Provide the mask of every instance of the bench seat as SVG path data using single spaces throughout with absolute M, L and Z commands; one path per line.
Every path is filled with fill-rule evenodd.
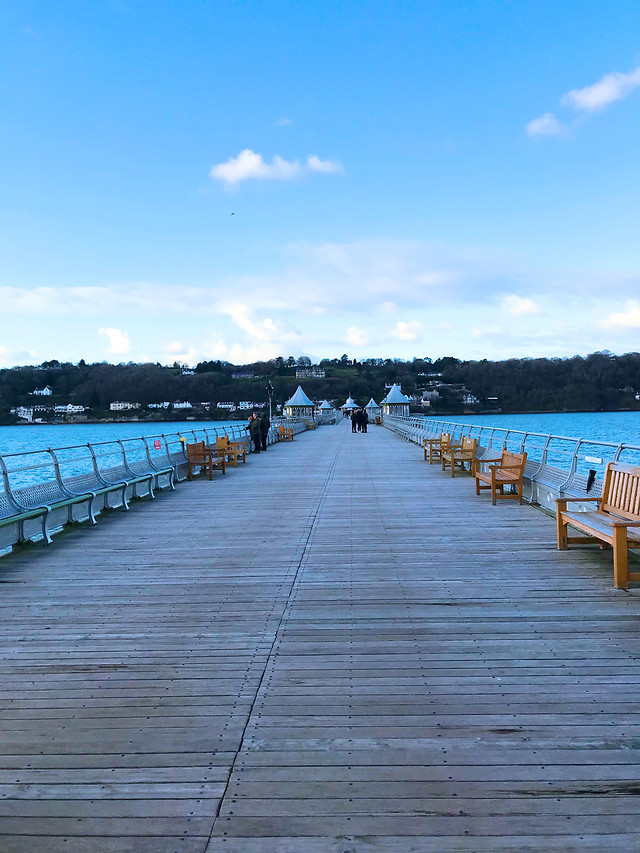
M 557 512 L 557 546 L 559 550 L 567 550 L 570 544 L 595 544 L 599 542 L 612 547 L 613 551 L 614 586 L 618 589 L 627 589 L 630 581 L 640 581 L 640 572 L 628 572 L 628 548 L 640 546 L 640 469 L 612 462 L 607 465 L 601 498 L 561 498 L 556 500 Z M 578 511 L 566 509 L 569 503 L 596 503 L 596 510 Z M 568 536 L 568 526 L 587 534 L 584 536 Z
M 527 456 L 527 452 L 520 454 L 503 450 L 500 458 L 476 460 L 475 465 L 475 475 L 476 494 L 480 494 L 481 490 L 490 490 L 492 503 L 495 507 L 497 499 L 517 499 L 522 504 L 523 490 L 523 479 Z M 504 487 L 516 485 L 516 492 L 512 494 L 504 492 Z M 489 463 L 489 470 L 485 472 L 479 469 L 479 463 Z

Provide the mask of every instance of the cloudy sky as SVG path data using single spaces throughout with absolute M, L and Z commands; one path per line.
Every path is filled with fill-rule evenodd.
M 479 3 L 447 0 L 305 0 L 90 0 L 22 0 L 0 8 L 2 155 L 0 159 L 0 365 L 37 363 L 45 359 L 184 362 L 220 357 L 237 363 L 280 355 L 429 357 L 494 358 L 640 350 L 640 4 L 635 0 L 488 0 Z

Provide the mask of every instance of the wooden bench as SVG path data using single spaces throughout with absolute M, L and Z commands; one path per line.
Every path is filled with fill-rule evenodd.
M 192 481 L 194 468 L 200 467 L 201 471 L 208 474 L 208 479 L 212 481 L 213 469 L 217 467 L 221 468 L 223 474 L 226 474 L 225 460 L 224 457 L 216 457 L 213 450 L 205 447 L 205 442 L 201 441 L 193 444 L 186 444 L 188 467 L 187 479 Z
M 450 442 L 450 433 L 441 433 L 440 436 L 423 439 L 424 459 L 429 461 L 430 464 L 437 460 L 441 460 L 443 449 L 448 449 Z
M 291 427 L 284 427 L 283 425 L 279 425 L 279 432 L 281 441 L 293 441 L 294 435 L 294 429 Z
M 310 430 L 314 430 L 316 429 L 316 425 L 315 421 L 306 419 L 306 421 L 308 429 Z
M 557 498 L 557 546 L 559 550 L 567 550 L 569 544 L 583 543 L 590 544 L 600 541 L 602 547 L 611 546 L 613 550 L 614 585 L 618 589 L 627 589 L 629 581 L 640 581 L 640 572 L 629 573 L 628 568 L 628 547 L 640 547 L 640 468 L 611 462 L 607 465 L 601 498 Z M 567 510 L 567 503 L 579 503 L 594 502 L 599 505 L 594 511 L 576 512 Z M 569 537 L 567 529 L 568 525 L 589 535 Z
M 216 446 L 211 448 L 217 457 L 227 461 L 232 462 L 234 467 L 237 467 L 237 462 L 239 457 L 246 464 L 246 446 L 244 442 L 230 442 L 227 436 L 216 436 Z
M 481 490 L 490 489 L 491 493 L 492 505 L 496 506 L 496 499 L 502 499 L 517 498 L 520 504 L 522 502 L 524 470 L 528 453 L 519 454 L 503 450 L 500 458 L 476 460 L 474 474 L 475 478 L 476 492 L 479 496 Z M 489 464 L 489 472 L 482 472 L 477 469 L 480 462 L 497 463 Z M 505 493 L 504 489 L 508 485 L 517 487 L 516 493 Z M 480 485 L 481 481 L 487 485 Z
M 477 438 L 472 439 L 468 437 L 463 437 L 460 444 L 450 444 L 448 448 L 444 449 L 441 455 L 441 462 L 443 472 L 448 465 L 451 470 L 451 476 L 455 477 L 456 468 L 460 471 L 466 471 L 465 464 L 469 462 L 469 473 L 475 474 L 475 458 L 477 442 Z

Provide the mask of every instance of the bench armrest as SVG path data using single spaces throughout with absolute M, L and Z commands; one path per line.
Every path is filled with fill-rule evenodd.
M 625 521 L 619 520 L 621 521 L 612 521 L 611 523 L 613 527 L 640 527 L 640 521 Z
M 483 463 L 496 463 L 501 461 L 501 458 L 492 458 L 490 459 L 484 458 L 480 459 L 477 459 L 478 462 Z
M 510 465 L 502 465 L 504 464 L 496 465 L 491 465 L 490 468 L 494 470 L 498 470 L 511 469 L 520 470 L 522 467 L 522 463 L 518 464 Z
M 566 504 L 572 502 L 580 503 L 587 502 L 600 502 L 602 498 L 598 497 L 592 497 L 590 498 L 587 497 L 583 498 L 563 498 L 555 499 L 557 504 L 561 503 Z

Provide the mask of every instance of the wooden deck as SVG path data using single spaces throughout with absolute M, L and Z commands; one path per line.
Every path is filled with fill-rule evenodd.
M 421 450 L 374 426 L 363 436 L 342 425 L 306 433 L 213 480 L 182 484 L 176 492 L 60 536 L 51 548 L 32 548 L 0 560 L 2 680 L 0 687 L 0 853 L 516 853 L 627 853 L 640 849 L 639 770 L 640 590 L 613 591 L 610 553 L 584 549 L 556 552 L 554 521 L 530 507 L 476 497 L 470 478 L 446 476 L 423 461 Z

